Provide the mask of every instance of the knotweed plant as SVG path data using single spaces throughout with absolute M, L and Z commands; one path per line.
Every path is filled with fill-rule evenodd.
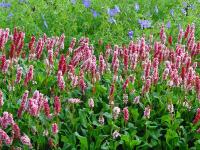
M 79 39 L 73 38 L 68 47 L 65 43 L 65 35 L 63 34 L 59 37 L 49 37 L 45 34 L 39 38 L 33 35 L 30 39 L 25 37 L 25 32 L 16 28 L 12 31 L 9 29 L 0 29 L 0 106 L 0 144 L 2 149 L 17 149 L 21 148 L 38 149 L 128 149 L 185 149 L 194 148 L 199 146 L 200 130 L 200 110 L 199 106 L 200 98 L 200 77 L 198 73 L 199 65 L 200 43 L 195 35 L 195 24 L 189 24 L 186 29 L 180 28 L 177 37 L 173 37 L 166 32 L 165 25 L 163 24 L 157 39 L 150 35 L 150 37 L 144 35 L 136 40 L 133 37 L 133 30 L 128 33 L 131 40 L 128 45 L 117 45 L 107 44 L 103 50 L 103 44 L 102 40 L 97 47 L 93 46 L 88 38 L 83 37 Z M 116 5 L 114 8 L 107 11 L 111 18 L 121 11 Z M 138 20 L 142 28 L 150 28 L 152 23 L 147 20 Z M 91 3 L 90 1 L 83 1 L 84 7 L 89 8 Z M 135 5 L 136 12 L 140 10 L 139 5 Z

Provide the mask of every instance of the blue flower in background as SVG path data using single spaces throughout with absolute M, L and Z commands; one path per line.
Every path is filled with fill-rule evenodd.
M 155 6 L 155 13 L 159 14 L 158 13 L 158 8 L 159 7 Z
M 114 17 L 116 13 L 114 9 L 112 9 L 108 8 L 107 12 L 109 16 L 113 17 L 113 15 Z
M 195 5 L 191 4 L 190 7 L 193 11 L 195 9 Z
M 115 23 L 116 25 L 116 20 L 114 18 L 115 15 L 119 13 L 120 13 L 120 9 L 116 4 L 115 7 L 112 9 L 108 8 L 107 12 L 109 16 L 108 22 L 109 21 L 111 23 Z
M 171 9 L 170 12 L 171 16 L 174 16 L 174 9 Z
M 169 20 L 166 25 L 167 28 L 169 29 L 171 26 L 171 22 Z
M 83 5 L 87 8 L 89 8 L 91 4 L 91 1 L 89 0 L 82 0 Z
M 19 3 L 27 3 L 27 0 L 19 0 Z
M 132 39 L 133 37 L 133 35 L 134 33 L 131 29 L 128 33 L 129 38 Z
M 140 20 L 139 18 L 138 23 L 140 24 L 141 28 L 141 29 L 150 28 L 151 26 L 151 21 L 147 20 Z
M 178 24 L 178 30 L 182 29 L 181 24 Z
M 48 24 L 47 24 L 46 20 L 44 20 L 44 24 L 45 28 L 48 28 Z
M 91 11 L 93 15 L 95 18 L 99 16 L 99 13 L 97 12 L 93 9 L 91 9 Z
M 182 5 L 185 7 L 187 7 L 187 2 L 182 2 Z
M 116 5 L 115 4 L 115 8 L 112 9 L 108 8 L 107 12 L 110 17 L 112 17 L 119 13 L 120 11 L 119 7 Z
M 48 25 L 45 18 L 43 14 L 42 13 L 42 17 L 45 28 L 48 28 Z
M 8 17 L 12 17 L 13 15 L 13 13 L 9 13 Z
M 9 3 L 1 2 L 0 5 L 0 7 L 7 8 L 11 7 L 11 3 Z
M 114 9 L 116 13 L 120 13 L 120 9 L 119 6 L 115 5 L 115 8 Z
M 9 13 L 7 17 L 7 19 L 10 19 L 14 16 L 13 13 Z
M 140 8 L 138 3 L 135 3 L 135 11 L 138 12 Z
M 115 23 L 116 25 L 116 19 L 115 21 L 114 17 L 109 17 L 108 21 L 111 23 Z
M 187 12 L 186 11 L 183 7 L 181 10 L 181 11 L 185 16 Z
M 76 4 L 76 0 L 71 0 L 71 2 L 74 6 Z

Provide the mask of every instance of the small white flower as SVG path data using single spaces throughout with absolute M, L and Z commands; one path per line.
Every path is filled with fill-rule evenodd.
M 112 135 L 113 137 L 113 139 L 115 139 L 121 136 L 121 134 L 116 130 L 115 130 Z
M 113 118 L 116 120 L 118 117 L 120 112 L 120 108 L 118 107 L 114 107 L 113 110 Z
M 174 111 L 174 107 L 172 103 L 170 104 L 168 104 L 168 111 L 171 113 L 175 112 Z
M 88 102 L 88 104 L 90 108 L 94 108 L 94 101 L 91 97 Z
M 37 81 L 32 81 L 32 84 L 35 85 L 37 84 Z

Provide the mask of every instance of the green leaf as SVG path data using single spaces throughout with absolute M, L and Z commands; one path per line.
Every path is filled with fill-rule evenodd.
M 88 150 L 88 143 L 87 138 L 80 135 L 79 134 L 78 132 L 75 132 L 75 134 L 78 138 L 80 141 L 80 146 L 81 150 Z
M 165 134 L 166 141 L 169 146 L 173 148 L 175 147 L 179 140 L 179 138 L 178 134 L 174 131 L 170 129 L 168 129 L 166 135 Z
M 135 121 L 137 120 L 139 116 L 138 109 L 131 109 L 131 118 L 132 116 Z
M 141 141 L 142 140 L 136 139 L 138 140 L 131 140 L 130 145 L 131 148 L 133 148 L 138 145 L 140 145 Z
M 168 113 L 167 115 L 163 115 L 161 119 L 162 124 L 165 124 L 169 127 L 171 123 L 171 117 Z

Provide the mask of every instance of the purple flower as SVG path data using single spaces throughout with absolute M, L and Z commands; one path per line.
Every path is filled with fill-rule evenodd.
M 181 10 L 181 11 L 185 16 L 187 12 L 186 11 L 183 7 Z
M 92 9 L 91 10 L 91 11 L 94 17 L 97 18 L 95 17 L 99 16 L 99 13 Z
M 11 7 L 11 3 L 9 3 L 1 2 L 0 5 L 0 7 L 7 8 Z
M 171 26 L 171 24 L 169 20 L 166 25 L 167 28 L 169 29 Z
M 182 2 L 182 5 L 185 7 L 187 7 L 187 2 Z
M 108 8 L 107 13 L 110 17 L 116 16 L 115 15 L 115 11 L 113 11 L 113 9 Z
M 138 3 L 135 3 L 135 11 L 138 12 L 140 8 Z
M 134 99 L 133 103 L 135 104 L 139 104 L 140 102 L 140 96 L 136 96 Z
M 74 6 L 76 4 L 76 0 L 71 0 L 71 2 Z
M 120 11 L 119 7 L 116 5 L 115 4 L 115 8 L 112 9 L 108 8 L 107 12 L 110 17 L 112 17 L 119 13 Z
M 186 11 L 183 7 L 181 10 L 181 11 L 185 16 L 187 12 Z
M 109 9 L 108 12 L 108 14 L 112 17 L 116 15 L 118 13 L 114 10 L 116 9 Z
M 19 0 L 19 3 L 27 3 L 27 0 Z
M 155 13 L 158 13 L 158 8 L 159 7 L 155 6 Z
M 109 17 L 108 21 L 111 23 L 115 23 L 116 25 L 116 19 L 115 21 L 114 17 Z
M 140 24 L 141 28 L 141 29 L 150 28 L 151 26 L 151 22 L 148 20 L 140 20 L 139 18 L 138 23 Z
M 144 117 L 148 119 L 150 118 L 150 114 L 151 110 L 150 107 L 145 107 L 144 113 Z
M 119 6 L 115 5 L 115 8 L 114 8 L 116 12 L 116 13 L 120 13 L 120 9 Z
M 134 33 L 131 29 L 128 33 L 129 38 L 132 39 L 133 37 L 133 33 Z
M 171 16 L 174 16 L 174 9 L 171 9 L 170 12 Z
M 91 1 L 89 0 L 82 0 L 83 5 L 87 8 L 89 8 L 91 4 Z

